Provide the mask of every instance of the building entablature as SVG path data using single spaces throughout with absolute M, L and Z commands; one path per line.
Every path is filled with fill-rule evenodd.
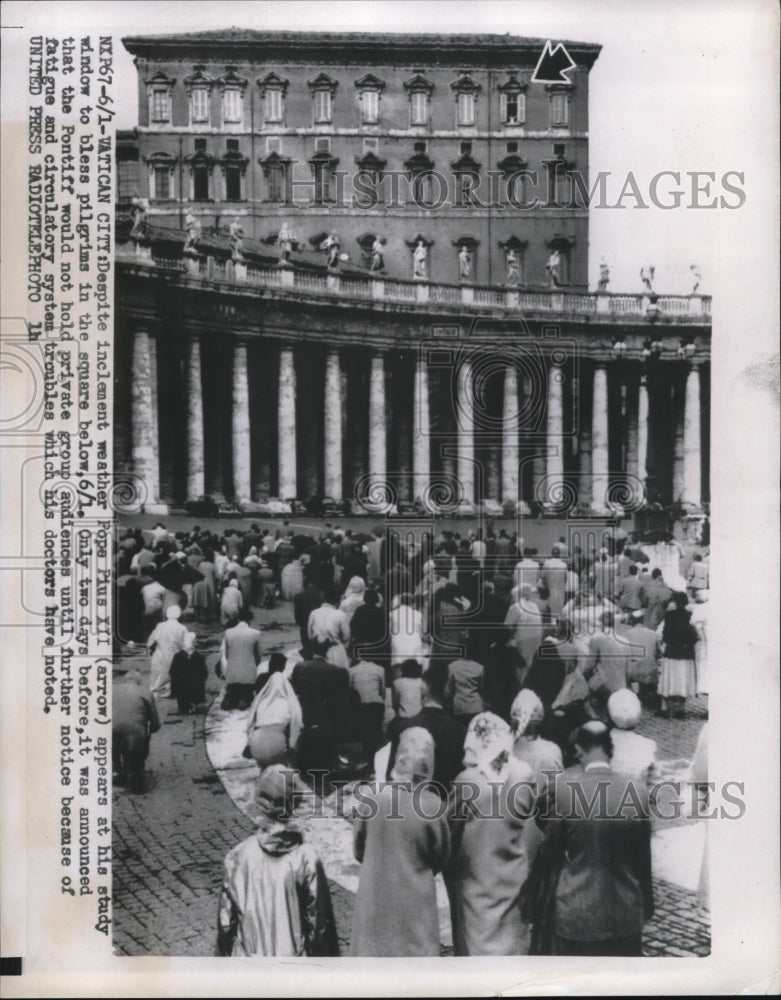
M 365 278 L 290 266 L 236 263 L 224 257 L 181 258 L 169 257 L 142 258 L 126 244 L 117 253 L 117 286 L 124 314 L 153 323 L 161 305 L 205 330 L 217 328 L 234 336 L 267 336 L 388 348 L 414 348 L 427 331 L 440 329 L 443 343 L 468 330 L 470 343 L 497 336 L 532 336 L 545 346 L 546 331 L 555 328 L 574 341 L 583 357 L 636 365 L 707 361 L 710 356 L 710 298 L 702 296 L 613 295 L 604 293 L 574 295 L 551 291 L 527 291 L 516 288 L 495 289 L 390 280 L 380 276 Z

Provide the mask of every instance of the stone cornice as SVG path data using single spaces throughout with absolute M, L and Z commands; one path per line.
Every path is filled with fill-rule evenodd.
M 309 62 L 327 65 L 400 65 L 484 68 L 499 67 L 517 70 L 535 67 L 547 39 L 490 34 L 333 33 L 329 32 L 270 32 L 245 29 L 229 29 L 179 34 L 127 36 L 121 40 L 131 55 L 151 60 L 174 60 L 238 62 L 295 63 Z M 601 51 L 601 45 L 574 41 L 565 41 L 566 48 L 578 66 L 590 70 Z

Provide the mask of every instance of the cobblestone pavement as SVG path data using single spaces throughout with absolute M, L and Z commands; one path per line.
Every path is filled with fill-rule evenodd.
M 147 766 L 147 791 L 134 795 L 125 788 L 116 788 L 113 799 L 114 850 L 113 937 L 115 951 L 121 955 L 205 956 L 214 954 L 217 901 L 225 852 L 251 832 L 254 826 L 228 795 L 207 754 L 205 716 L 180 717 L 172 700 L 159 702 L 162 728 L 153 738 Z M 694 845 L 692 865 L 683 860 L 683 875 L 655 880 L 656 914 L 645 928 L 644 953 L 648 955 L 708 955 L 711 947 L 708 916 L 697 909 L 696 891 L 701 837 Z M 707 711 L 706 697 L 687 702 L 687 720 L 667 720 L 645 713 L 638 731 L 657 740 L 663 773 L 684 776 Z M 257 623 L 263 628 L 265 654 L 286 648 L 297 636 L 290 607 L 283 605 L 272 611 L 256 612 Z M 351 926 L 353 893 L 341 884 L 330 882 L 342 953 L 347 953 Z M 221 688 L 212 668 L 221 636 L 217 628 L 187 624 L 199 633 L 199 645 L 210 666 L 207 695 L 211 703 Z M 690 847 L 701 827 L 684 818 L 660 824 L 664 828 L 661 846 L 676 856 L 683 837 Z M 122 670 L 131 664 L 148 677 L 148 658 L 142 650 L 126 650 L 116 664 Z M 346 826 L 345 819 L 332 821 Z

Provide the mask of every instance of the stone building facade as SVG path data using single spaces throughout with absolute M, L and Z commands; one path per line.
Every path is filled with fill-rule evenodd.
M 124 39 L 139 68 L 139 128 L 120 142 L 120 212 L 133 196 L 143 199 L 132 231 L 121 227 L 118 241 L 115 416 L 117 465 L 142 482 L 148 509 L 168 509 L 204 495 L 247 502 L 263 496 L 414 500 L 446 512 L 487 497 L 554 512 L 606 514 L 618 504 L 631 513 L 649 502 L 698 510 L 708 500 L 710 300 L 702 296 L 626 295 L 587 291 L 588 211 L 566 195 L 567 171 L 588 178 L 588 74 L 600 47 L 566 43 L 576 65 L 568 84 L 550 86 L 530 80 L 544 42 L 505 36 L 333 35 L 235 31 Z M 525 189 L 522 208 L 501 188 L 489 205 L 475 203 L 489 174 L 502 182 L 527 183 L 537 171 L 537 190 Z M 449 194 L 444 204 L 425 205 L 430 179 L 442 167 Z M 373 205 L 356 204 L 349 188 L 368 184 L 379 195 Z M 393 176 L 399 183 L 394 197 L 379 189 Z M 340 244 L 327 264 L 329 236 Z

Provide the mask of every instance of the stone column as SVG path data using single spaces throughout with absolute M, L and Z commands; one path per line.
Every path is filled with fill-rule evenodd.
M 187 376 L 187 499 L 196 500 L 205 494 L 205 454 L 202 381 L 200 341 L 196 336 L 190 339 Z
M 689 371 L 686 382 L 683 436 L 683 501 L 699 508 L 701 507 L 701 439 L 700 416 L 700 380 L 698 367 L 693 364 Z
M 159 441 L 157 399 L 154 377 L 156 370 L 154 360 L 155 342 L 146 331 L 136 331 L 133 344 L 133 377 L 131 381 L 132 403 L 132 461 L 134 474 L 143 482 L 147 498 L 144 509 L 157 511 L 160 505 L 159 496 L 160 489 L 159 472 Z
M 503 403 L 502 434 L 502 480 L 501 501 L 515 501 L 519 500 L 519 406 L 517 373 L 513 365 L 508 365 L 505 371 Z
M 232 403 L 232 446 L 233 468 L 233 491 L 235 499 L 251 499 L 251 461 L 250 438 L 249 395 L 247 360 L 247 347 L 245 342 L 239 342 L 234 345 L 233 358 Z
M 413 413 L 413 485 L 410 492 L 412 500 L 422 497 L 430 482 L 430 455 L 428 374 L 424 357 L 418 357 L 414 376 Z
M 685 402 L 682 398 L 681 386 L 675 383 L 672 389 L 671 402 L 673 414 L 674 446 L 672 487 L 672 502 L 677 502 L 683 499 L 685 485 L 684 452 L 684 434 Z
M 284 347 L 280 352 L 278 412 L 278 491 L 281 498 L 296 497 L 297 493 L 296 413 L 296 377 L 293 349 Z
M 560 486 L 563 480 L 564 472 L 563 437 L 563 392 L 564 374 L 560 366 L 552 363 L 548 375 L 546 443 L 547 448 L 545 497 L 552 499 L 560 495 Z
M 475 501 L 474 490 L 474 404 L 472 366 L 470 361 L 463 363 L 459 369 L 457 379 L 457 436 L 458 458 L 458 480 L 465 500 L 471 503 Z
M 342 394 L 340 364 L 338 351 L 334 350 L 328 353 L 326 360 L 324 402 L 324 494 L 336 500 L 342 499 Z
M 648 473 L 647 468 L 649 431 L 649 406 L 648 385 L 646 376 L 642 374 L 638 390 L 637 450 L 636 464 L 636 475 L 645 487 Z
M 592 479 L 592 509 L 597 513 L 604 513 L 607 509 L 606 503 L 609 480 L 608 419 L 608 391 L 607 370 L 604 364 L 598 364 L 594 372 L 592 410 L 592 453 L 591 457 Z
M 385 372 L 384 359 L 382 353 L 374 353 L 371 359 L 369 394 L 369 471 L 372 483 L 386 481 L 387 473 Z

